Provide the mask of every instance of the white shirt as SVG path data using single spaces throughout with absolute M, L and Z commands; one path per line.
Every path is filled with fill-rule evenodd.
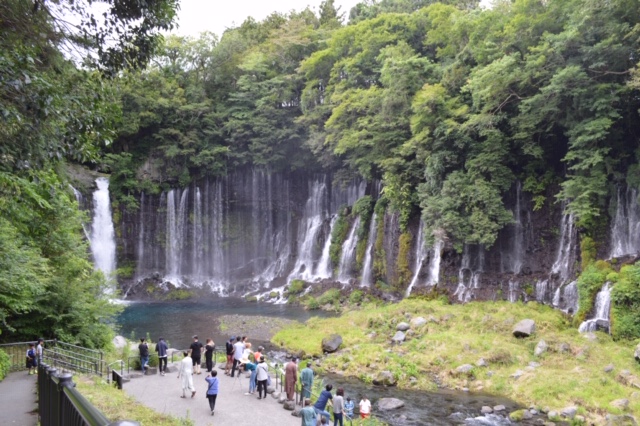
M 257 365 L 257 380 L 260 381 L 267 380 L 268 374 L 268 367 L 266 363 L 267 362 L 262 362 Z
M 234 359 L 239 360 L 241 360 L 245 347 L 245 345 L 241 342 L 236 342 L 234 345 Z
M 361 400 L 359 404 L 360 412 L 361 413 L 366 414 L 370 413 L 371 409 L 371 404 L 369 400 Z

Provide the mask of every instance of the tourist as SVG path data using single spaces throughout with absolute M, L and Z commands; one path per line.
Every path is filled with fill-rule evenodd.
M 156 345 L 155 350 L 158 354 L 159 366 L 160 375 L 164 377 L 167 367 L 167 361 L 168 357 L 167 354 L 168 347 L 163 337 L 160 337 Z
M 148 345 L 145 340 L 145 338 L 141 338 L 140 341 L 141 342 L 138 347 L 139 351 L 140 360 L 141 368 L 143 372 L 143 374 L 146 374 L 148 366 L 149 360 L 149 350 Z
M 301 426 L 316 426 L 317 420 L 317 416 L 315 410 L 311 405 L 311 401 L 308 397 L 304 401 L 304 407 L 300 410 L 299 414 L 302 419 Z
M 262 346 L 258 346 L 257 351 L 256 350 L 253 354 L 253 358 L 255 363 L 258 363 L 260 358 L 261 357 L 264 350 L 264 347 Z
M 38 342 L 38 343 L 36 347 L 36 358 L 37 364 L 38 366 L 42 364 L 43 362 L 44 340 L 44 339 L 39 337 Z M 36 373 L 37 375 L 37 371 L 36 369 Z
M 302 392 L 302 399 L 311 398 L 311 392 L 313 384 L 314 377 L 314 373 L 311 367 L 311 362 L 307 362 L 307 366 L 301 372 L 300 379 Z
M 355 407 L 354 401 L 352 401 L 351 397 L 347 397 L 345 402 L 344 405 L 344 413 L 346 416 L 348 420 L 349 420 L 353 419 L 354 413 L 354 405 Z
M 250 355 L 254 352 L 251 350 L 252 344 L 249 342 L 245 342 L 245 348 L 243 352 L 242 358 L 245 359 L 249 359 Z
M 201 374 L 201 351 L 203 347 L 202 343 L 198 341 L 198 336 L 194 334 L 193 338 L 193 342 L 190 346 L 191 352 L 191 356 L 193 364 L 194 370 L 193 374 Z
M 293 357 L 290 362 L 286 365 L 285 372 L 285 390 L 287 398 L 290 401 L 294 399 L 295 391 L 295 387 L 297 380 L 297 358 Z
M 239 365 L 244 353 L 245 346 L 243 342 L 241 337 L 237 337 L 236 342 L 234 345 L 233 360 L 233 364 L 231 372 L 231 377 L 234 377 L 235 371 L 236 369 Z
M 211 415 L 214 415 L 215 404 L 219 389 L 219 380 L 217 377 L 217 370 L 211 370 L 209 376 L 205 379 L 208 384 L 208 388 L 207 391 L 206 396 L 209 402 L 209 406 L 211 411 Z
M 371 404 L 366 395 L 363 395 L 362 399 L 359 404 L 359 408 L 361 419 L 366 419 L 370 417 L 371 408 Z
M 248 392 L 244 395 L 250 395 L 254 394 L 257 386 L 256 380 L 257 372 L 257 363 L 253 363 L 247 358 L 242 359 L 242 364 L 244 368 L 244 371 L 251 371 L 249 381 L 250 379 Z
M 325 388 L 320 394 L 314 406 L 316 413 L 324 417 L 328 420 L 330 419 L 330 413 L 326 412 L 326 407 L 328 402 L 333 399 L 333 395 L 331 394 L 332 386 L 331 384 L 327 384 Z
M 213 356 L 215 348 L 215 344 L 211 338 L 208 338 L 206 342 L 205 349 L 205 359 L 207 371 L 210 374 L 213 369 Z
M 340 426 L 344 426 L 343 422 L 344 402 L 344 392 L 343 388 L 338 388 L 336 395 L 333 400 L 334 426 L 340 425 Z
M 230 375 L 231 366 L 232 366 L 234 348 L 233 344 L 235 339 L 235 336 L 231 336 L 231 338 L 226 343 L 226 349 L 227 363 L 225 367 L 225 373 L 226 375 Z
M 38 365 L 36 357 L 36 353 L 35 344 L 33 343 L 29 343 L 29 348 L 26 353 L 26 367 L 28 370 L 28 375 L 31 375 L 37 372 L 37 367 Z
M 261 356 L 260 360 L 257 366 L 256 380 L 258 384 L 257 388 L 258 392 L 258 399 L 262 399 L 263 391 L 264 389 L 264 397 L 266 400 L 267 391 L 268 371 L 268 367 L 265 361 L 264 356 Z
M 191 397 L 193 398 L 196 393 L 195 388 L 193 382 L 193 361 L 188 351 L 183 352 L 184 357 L 180 364 L 180 368 L 178 376 L 179 379 L 182 378 L 182 394 L 181 398 L 186 398 L 185 392 L 188 390 L 192 392 Z

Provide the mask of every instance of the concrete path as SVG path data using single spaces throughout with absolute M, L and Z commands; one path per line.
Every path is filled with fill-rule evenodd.
M 122 389 L 141 403 L 159 412 L 169 414 L 181 418 L 188 418 L 194 421 L 196 426 L 238 426 L 264 424 L 283 426 L 298 426 L 302 423 L 300 418 L 292 416 L 290 411 L 284 410 L 282 406 L 269 394 L 266 399 L 259 400 L 255 398 L 257 394 L 246 396 L 249 379 L 242 375 L 241 379 L 231 378 L 225 375 L 223 370 L 218 370 L 218 378 L 220 379 L 219 392 L 216 403 L 215 415 L 211 417 L 208 401 L 205 396 L 207 387 L 205 380 L 206 370 L 200 375 L 194 375 L 195 397 L 182 399 L 181 381 L 177 377 L 177 373 L 168 373 L 164 376 L 154 374 L 138 378 L 132 378 L 130 382 L 124 384 Z
M 20 371 L 22 372 L 11 373 L 0 382 L 0 425 L 35 426 L 38 424 L 36 387 L 37 375 L 28 375 L 27 371 Z

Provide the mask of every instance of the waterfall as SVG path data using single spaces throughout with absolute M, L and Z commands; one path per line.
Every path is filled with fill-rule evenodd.
M 424 262 L 426 253 L 424 248 L 425 244 L 423 233 L 423 223 L 424 222 L 420 221 L 417 241 L 415 258 L 414 265 L 414 273 L 409 285 L 407 288 L 405 296 L 407 298 L 410 294 L 412 289 L 417 282 Z
M 540 280 L 536 282 L 535 287 L 535 300 L 543 304 L 546 299 L 546 296 L 549 289 L 549 281 L 550 280 L 546 279 L 544 280 Z
M 595 304 L 595 316 L 591 319 L 584 321 L 579 328 L 579 332 L 591 332 L 595 331 L 599 328 L 603 328 L 609 331 L 609 314 L 611 302 L 611 286 L 608 281 L 597 294 Z
M 368 237 L 367 244 L 363 266 L 361 286 L 369 287 L 374 283 L 372 282 L 373 276 L 373 253 L 374 249 L 375 241 L 377 237 L 377 216 L 375 212 L 374 212 L 371 219 L 370 227 Z
M 577 284 L 577 281 L 573 281 L 565 287 L 563 291 L 563 296 L 564 302 L 562 305 L 562 310 L 570 314 L 575 314 L 579 307 L 579 296 Z
M 203 235 L 202 212 L 202 198 L 200 189 L 196 187 L 195 192 L 192 229 L 192 261 L 191 270 L 193 275 L 197 277 L 202 276 L 201 266 L 202 268 L 202 249 L 203 245 L 202 240 Z
M 145 249 L 145 223 L 144 219 L 145 205 L 145 193 L 141 191 L 140 199 L 139 216 L 138 221 L 139 225 L 138 240 L 136 248 L 136 258 L 138 261 L 136 267 L 135 281 L 138 281 L 142 275 L 142 271 L 144 267 Z
M 640 207 L 638 201 L 638 194 L 636 189 L 628 187 L 623 196 L 623 190 L 618 186 L 616 212 L 611 227 L 611 243 L 610 258 L 619 257 L 640 252 Z
M 518 282 L 516 281 L 511 280 L 509 281 L 508 298 L 509 302 L 514 303 L 518 301 L 520 293 L 520 287 Z
M 224 209 L 223 182 L 216 180 L 212 185 L 208 180 L 205 189 L 205 207 L 208 220 L 204 232 L 207 237 L 205 256 L 209 264 L 209 268 L 205 273 L 211 278 L 208 285 L 219 290 L 223 287 L 224 280 L 226 276 L 226 266 L 223 248 L 224 240 Z
M 565 209 L 565 205 L 563 202 L 563 214 L 560 229 L 560 236 L 558 249 L 555 261 L 552 267 L 552 274 L 558 275 L 562 283 L 567 281 L 571 274 L 572 270 L 573 254 L 576 243 L 576 232 L 574 224 L 574 218 L 573 214 L 564 214 Z
M 113 274 L 116 268 L 116 249 L 115 234 L 110 204 L 109 189 L 109 179 L 101 177 L 96 179 L 97 190 L 93 194 L 93 203 L 94 207 L 90 239 L 90 246 L 94 261 L 95 270 L 101 270 L 108 279 L 113 278 Z
M 181 283 L 182 256 L 186 238 L 185 231 L 186 230 L 188 207 L 187 202 L 188 200 L 189 188 L 182 190 L 170 190 L 167 197 L 167 223 L 166 256 L 168 275 L 168 279 L 177 283 Z M 179 205 L 175 205 L 179 199 Z
M 342 252 L 339 270 L 338 281 L 342 283 L 348 283 L 353 276 L 354 263 L 355 259 L 355 254 L 357 243 L 357 232 L 360 223 L 360 219 L 358 216 L 353 224 L 347 239 L 342 246 Z
M 479 288 L 479 280 L 484 267 L 484 248 L 481 246 L 475 246 L 465 245 L 460 269 L 459 270 L 459 283 L 455 293 L 454 294 L 460 302 L 466 302 L 470 301 L 473 295 L 472 289 L 476 289 Z M 475 251 L 474 255 L 472 257 L 472 249 Z
M 514 222 L 505 229 L 509 232 L 509 242 L 507 251 L 501 248 L 500 252 L 501 262 L 500 268 L 502 273 L 511 273 L 516 275 L 521 272 L 523 264 L 525 248 L 525 232 L 526 228 L 522 219 L 522 195 L 521 184 L 518 180 L 515 187 L 515 205 L 513 211 Z
M 444 242 L 442 238 L 437 237 L 430 257 L 429 267 L 427 281 L 427 285 L 436 285 L 439 281 L 441 258 L 442 251 L 444 247 Z
M 326 279 L 332 277 L 332 268 L 330 256 L 331 237 L 333 233 L 333 230 L 338 218 L 336 213 L 331 219 L 329 230 L 329 232 L 326 238 L 321 257 L 318 265 L 316 274 L 319 279 Z

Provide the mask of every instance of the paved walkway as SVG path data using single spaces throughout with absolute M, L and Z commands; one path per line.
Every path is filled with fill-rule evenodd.
M 21 372 L 11 373 L 0 382 L 0 425 L 32 426 L 36 426 L 38 422 L 36 396 L 36 386 L 37 376 L 28 374 L 25 370 Z
M 169 414 L 181 418 L 188 418 L 194 421 L 196 426 L 225 426 L 229 425 L 238 426 L 254 426 L 258 424 L 265 424 L 283 426 L 298 426 L 302 423 L 300 418 L 292 416 L 290 411 L 285 410 L 270 394 L 266 399 L 258 400 L 255 395 L 244 396 L 248 389 L 249 379 L 242 375 L 241 379 L 231 378 L 225 375 L 223 370 L 218 370 L 218 376 L 220 380 L 219 393 L 216 403 L 215 415 L 211 417 L 208 402 L 205 396 L 207 387 L 205 380 L 206 370 L 200 375 L 194 375 L 194 384 L 196 388 L 196 394 L 194 398 L 182 399 L 181 381 L 177 377 L 177 373 L 168 373 L 164 376 L 155 374 L 133 379 L 123 385 L 123 390 L 141 403 L 159 412 Z

